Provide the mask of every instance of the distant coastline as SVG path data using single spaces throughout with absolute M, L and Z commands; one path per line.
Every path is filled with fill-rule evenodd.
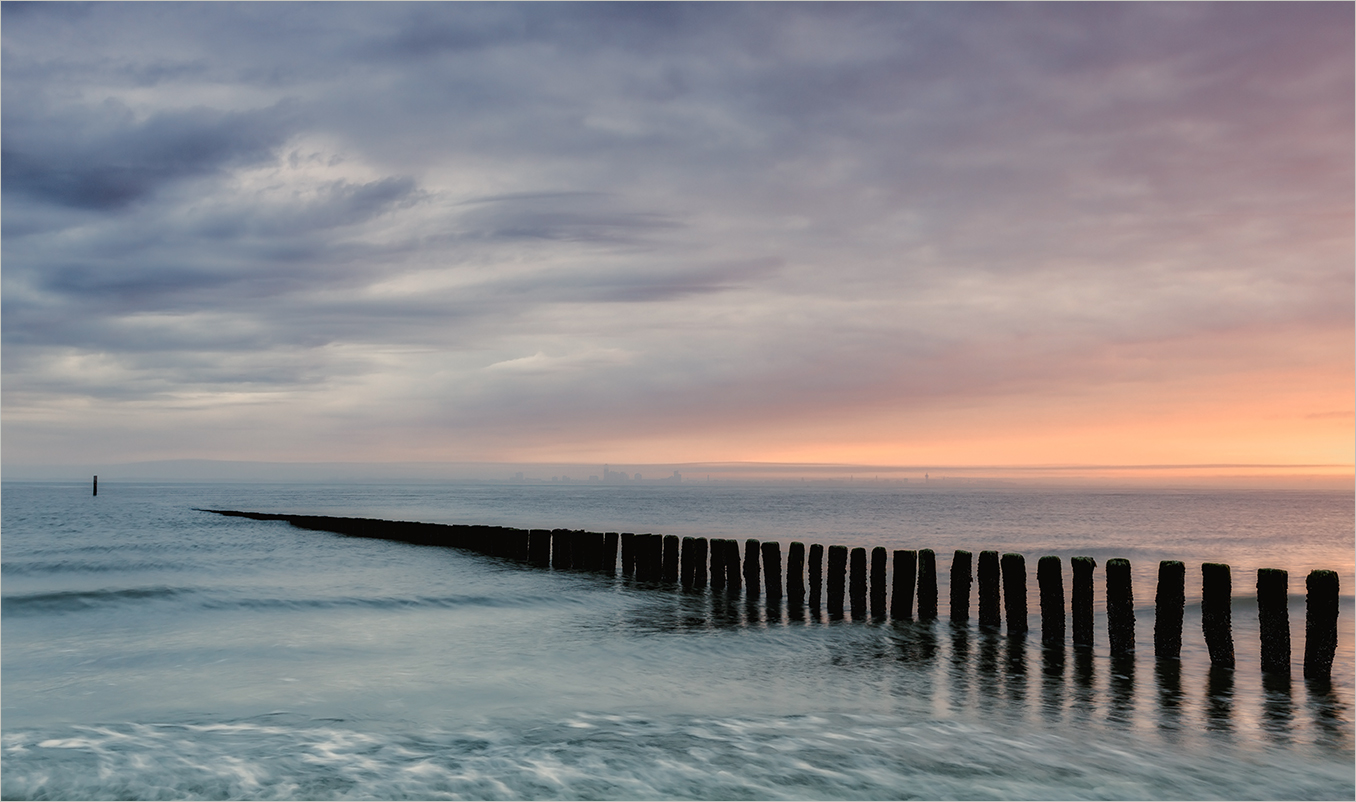
M 1250 464 L 1154 465 L 898 466 L 806 463 L 614 463 L 404 462 L 278 462 L 207 460 L 166 460 L 119 463 L 60 464 L 5 464 L 0 475 L 6 481 L 87 481 L 96 473 L 106 482 L 131 481 L 178 482 L 247 482 L 321 484 L 456 483 L 631 486 L 739 484 L 888 487 L 917 489 L 994 488 L 1016 489 L 1061 486 L 1349 490 L 1356 488 L 1353 465 L 1274 465 Z

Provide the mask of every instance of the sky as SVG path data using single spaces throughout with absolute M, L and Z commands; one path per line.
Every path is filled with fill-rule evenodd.
M 933 465 L 1310 465 L 1350 475 L 1354 439 L 1353 8 L 1351 3 L 939 4 L 3 3 L 3 196 L 3 459 L 6 466 L 148 460 L 608 462 L 612 464 L 726 461 Z

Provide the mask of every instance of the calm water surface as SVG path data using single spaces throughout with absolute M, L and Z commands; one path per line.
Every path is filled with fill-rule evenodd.
M 1353 500 L 1349 493 L 1017 491 L 797 487 L 516 485 L 493 486 L 104 485 L 95 499 L 84 485 L 3 484 L 3 797 L 8 798 L 1040 798 L 1353 798 Z M 933 623 L 836 621 L 709 593 L 636 587 L 626 580 L 522 567 L 449 550 L 357 539 L 196 512 L 198 507 L 553 528 L 558 527 L 937 550 L 943 619 Z M 1040 555 L 1127 557 L 1135 567 L 1139 651 L 1131 662 L 1109 660 L 1101 615 L 1094 653 L 1041 650 L 1038 636 L 1018 640 L 948 623 L 945 579 L 952 549 L 1021 551 L 1032 579 Z M 1253 571 L 1260 566 L 1290 570 L 1294 657 L 1303 657 L 1303 576 L 1314 567 L 1340 571 L 1343 590 L 1338 657 L 1330 687 L 1293 680 L 1264 682 L 1259 672 Z M 1200 632 L 1199 562 L 1232 564 L 1237 671 L 1211 673 Z M 1152 658 L 1154 574 L 1161 558 L 1188 564 L 1186 635 L 1181 662 Z

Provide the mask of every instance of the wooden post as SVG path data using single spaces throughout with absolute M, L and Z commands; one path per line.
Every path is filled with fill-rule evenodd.
M 98 492 L 98 479 L 97 475 L 93 475 L 93 496 L 97 498 Z
M 770 606 L 781 602 L 782 592 L 780 544 L 774 541 L 761 543 L 761 549 L 766 589 L 766 601 Z
M 550 566 L 550 543 L 551 535 L 548 530 L 530 530 L 529 535 L 529 562 L 533 565 L 540 567 Z
M 1094 644 L 1094 588 L 1093 573 L 1096 566 L 1096 559 L 1085 556 L 1071 557 L 1072 582 L 1071 605 L 1072 631 L 1072 641 L 1074 646 L 1091 648 Z
M 569 530 L 557 529 L 551 532 L 552 548 L 551 563 L 553 568 L 560 569 L 570 568 L 571 562 L 571 544 L 572 534 Z
M 886 550 L 882 547 L 874 547 L 871 553 L 870 582 L 870 599 L 871 615 L 876 618 L 883 618 L 886 614 Z
M 981 626 L 996 627 L 1001 626 L 1000 602 L 1000 574 L 999 555 L 997 551 L 981 551 L 978 564 L 979 602 L 979 622 Z
M 567 567 L 575 569 L 582 569 L 586 567 L 587 552 L 584 538 L 585 532 L 578 530 L 570 530 L 568 536 L 568 545 L 569 563 Z M 488 541 L 492 547 L 492 541 Z
M 633 539 L 634 557 L 634 579 L 642 581 L 650 581 L 651 559 L 651 542 L 654 535 L 646 534 L 636 534 Z
M 695 555 L 694 537 L 686 536 L 681 539 L 680 566 L 680 584 L 685 588 L 693 587 L 695 570 L 693 562 Z
M 634 576 L 636 564 L 636 538 L 635 534 L 627 532 L 620 535 L 622 565 L 622 572 L 623 576 Z
M 1007 632 L 1011 635 L 1025 633 L 1028 628 L 1026 578 L 1024 556 L 1016 553 L 1006 553 L 1001 556 L 1001 572 L 1004 604 L 1007 622 Z
M 1058 556 L 1048 555 L 1038 559 L 1037 576 L 1040 598 L 1042 643 L 1047 646 L 1063 646 L 1065 639 L 1065 615 L 1061 560 Z
M 1108 559 L 1106 566 L 1106 586 L 1107 622 L 1110 650 L 1112 655 L 1127 655 L 1135 652 L 1135 622 L 1130 562 L 1122 558 Z
M 805 591 L 805 580 L 804 576 L 805 562 L 805 545 L 800 542 L 792 542 L 789 546 L 787 563 L 786 588 L 788 604 L 797 607 L 804 603 Z
M 843 615 L 844 594 L 848 554 L 847 547 L 839 545 L 831 545 L 828 550 L 827 605 L 830 615 Z
M 715 538 L 710 541 L 710 585 L 713 591 L 726 589 L 726 571 L 725 566 L 724 539 Z
M 674 535 L 665 535 L 662 541 L 662 581 L 669 582 L 676 582 L 679 578 L 680 539 Z
M 1204 563 L 1202 567 L 1202 624 L 1212 666 L 1231 669 L 1235 667 L 1235 659 L 1231 628 L 1231 574 L 1228 564 Z
M 692 586 L 697 589 L 704 589 L 708 582 L 708 569 L 707 565 L 708 555 L 708 539 L 701 537 L 696 537 L 693 542 L 695 549 L 693 560 L 693 579 Z
M 658 534 L 652 534 L 648 536 L 649 548 L 649 558 L 648 577 L 650 581 L 655 582 L 662 581 L 664 573 L 664 546 L 665 536 Z
M 937 617 L 938 601 L 938 592 L 935 553 L 932 549 L 920 549 L 918 553 L 918 618 L 923 621 L 933 620 Z
M 1160 562 L 1156 595 L 1154 639 L 1156 658 L 1180 658 L 1185 598 L 1185 565 L 1179 561 L 1168 560 Z
M 1290 631 L 1288 613 L 1288 574 L 1285 570 L 1261 568 L 1257 574 L 1257 598 L 1261 648 L 1261 670 L 1266 673 L 1289 675 L 1291 655 Z
M 912 619 L 913 615 L 913 600 L 915 589 L 917 562 L 916 550 L 894 550 L 893 555 L 893 583 L 891 599 L 891 618 L 898 620 Z
M 864 548 L 859 547 L 851 549 L 850 558 L 849 593 L 851 610 L 854 619 L 860 619 L 865 615 L 867 586 L 866 563 L 866 552 Z
M 725 541 L 725 590 L 733 596 L 739 596 L 739 590 L 743 583 L 743 575 L 739 569 L 739 541 L 731 537 Z
M 1306 626 L 1304 676 L 1309 679 L 1323 680 L 1330 677 L 1337 643 L 1337 621 L 1339 609 L 1339 576 L 1335 571 L 1314 570 L 1306 578 Z
M 752 599 L 760 595 L 759 570 L 760 545 L 758 540 L 748 538 L 745 542 L 743 568 L 743 576 L 746 587 L 746 595 L 748 599 Z
M 649 534 L 635 534 L 632 539 L 633 547 L 633 577 L 637 580 L 646 580 L 647 562 L 649 558 Z
M 813 609 L 818 610 L 821 603 L 823 580 L 824 547 L 820 544 L 812 544 L 809 549 L 807 572 L 809 587 L 809 604 Z
M 585 536 L 588 558 L 585 566 L 587 570 L 598 572 L 604 571 L 606 564 L 606 533 L 588 532 Z
M 603 572 L 609 576 L 615 576 L 616 572 L 617 555 L 618 549 L 619 533 L 613 532 L 605 533 Z
M 955 550 L 950 570 L 950 617 L 953 622 L 969 622 L 970 593 L 972 578 L 972 555 L 969 551 L 961 550 Z

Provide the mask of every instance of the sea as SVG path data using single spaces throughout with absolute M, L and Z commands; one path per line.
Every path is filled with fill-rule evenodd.
M 1348 491 L 719 484 L 715 483 L 370 485 L 106 483 L 95 498 L 86 484 L 4 482 L 0 487 L 3 618 L 0 630 L 0 797 L 22 799 L 1354 799 L 1353 742 L 1353 494 Z M 576 571 L 535 568 L 482 555 L 294 528 L 286 523 L 217 516 L 204 508 L 726 538 L 937 551 L 941 613 L 936 621 L 832 619 L 823 612 Z M 955 549 L 1021 552 L 1029 564 L 1031 634 L 1017 638 L 977 627 L 949 621 L 947 571 Z M 1098 561 L 1096 643 L 1092 651 L 1042 648 L 1034 562 L 1049 553 L 1067 559 L 1084 554 Z M 1335 569 L 1341 580 L 1338 649 L 1330 683 L 1303 679 L 1305 576 L 1311 569 Z M 1294 669 L 1289 677 L 1261 674 L 1254 572 L 1262 567 L 1288 570 Z M 1201 631 L 1199 565 L 1219 561 L 1232 566 L 1235 671 L 1211 670 Z M 1187 563 L 1187 599 L 1182 659 L 1157 661 L 1152 653 L 1156 565 L 1167 558 Z M 1137 651 L 1128 661 L 1107 654 L 1103 565 L 1116 556 L 1133 564 Z

